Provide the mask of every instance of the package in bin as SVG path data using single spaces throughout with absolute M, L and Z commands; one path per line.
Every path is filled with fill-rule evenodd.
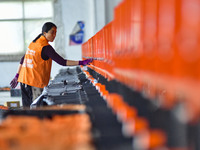
M 82 44 L 84 39 L 84 26 L 85 26 L 83 21 L 78 21 L 73 29 L 72 33 L 70 35 L 70 40 L 69 45 L 75 45 Z

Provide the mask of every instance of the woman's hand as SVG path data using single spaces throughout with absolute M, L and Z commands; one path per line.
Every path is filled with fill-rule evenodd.
M 18 72 L 10 83 L 10 85 L 13 89 L 14 88 L 18 85 L 18 79 L 19 75 Z
M 79 61 L 79 65 L 87 65 L 93 61 L 92 57 L 91 59 L 87 59 L 82 61 Z

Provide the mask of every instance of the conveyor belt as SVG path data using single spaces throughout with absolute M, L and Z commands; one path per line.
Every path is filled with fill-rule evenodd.
M 108 108 L 104 100 L 99 94 L 95 88 L 91 83 L 87 82 L 83 84 L 83 87 L 87 94 L 89 101 L 85 104 L 92 109 L 92 119 L 94 134 L 95 142 L 97 150 L 131 150 L 132 148 L 132 139 L 124 137 L 122 134 L 122 127 L 121 123 L 118 122 L 116 116 L 112 113 L 111 109 Z

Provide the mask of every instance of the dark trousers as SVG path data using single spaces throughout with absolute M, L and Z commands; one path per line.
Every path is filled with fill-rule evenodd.
M 21 89 L 22 101 L 23 107 L 30 107 L 30 106 L 32 103 L 33 94 L 32 93 L 32 87 L 28 85 L 21 83 L 20 82 Z

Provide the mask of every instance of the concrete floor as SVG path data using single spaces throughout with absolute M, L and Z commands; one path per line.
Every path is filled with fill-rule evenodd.
M 11 101 L 20 101 L 20 106 L 22 106 L 22 104 L 21 97 L 11 97 L 10 91 L 0 91 L 0 105 L 2 105 L 6 106 L 6 102 Z

